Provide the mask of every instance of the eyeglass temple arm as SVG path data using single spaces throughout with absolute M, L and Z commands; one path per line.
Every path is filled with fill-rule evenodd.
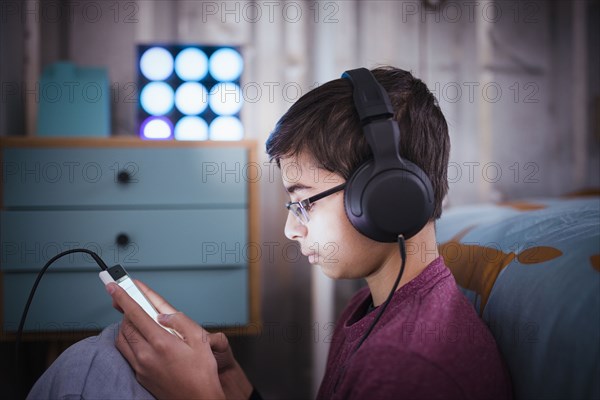
M 336 186 L 323 192 L 311 197 L 307 199 L 306 200 L 307 204 L 309 205 L 321 199 L 337 192 L 345 188 L 346 183 L 342 183 L 342 184 Z

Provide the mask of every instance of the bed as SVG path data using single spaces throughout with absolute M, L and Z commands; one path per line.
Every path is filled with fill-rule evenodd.
M 461 289 L 490 328 L 511 374 L 516 399 L 600 399 L 600 196 L 594 195 L 554 198 L 537 198 L 498 204 L 471 205 L 447 209 L 436 225 L 440 251 Z

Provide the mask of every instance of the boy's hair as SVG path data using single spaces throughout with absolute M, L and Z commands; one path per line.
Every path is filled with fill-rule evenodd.
M 363 133 L 354 104 L 352 86 L 348 80 L 339 78 L 326 83 L 305 94 L 281 117 L 266 143 L 266 150 L 271 160 L 275 160 L 278 165 L 281 158 L 293 157 L 303 153 L 312 158 L 318 166 L 348 179 L 356 167 L 372 156 L 372 152 Z M 430 179 L 434 193 L 435 201 L 432 219 L 438 219 L 442 212 L 442 201 L 448 190 L 447 173 L 450 145 L 447 123 L 434 96 L 422 81 L 416 78 L 409 72 L 391 67 L 379 67 L 371 71 L 377 80 L 388 93 L 394 109 L 394 119 L 400 123 L 400 155 L 420 167 Z

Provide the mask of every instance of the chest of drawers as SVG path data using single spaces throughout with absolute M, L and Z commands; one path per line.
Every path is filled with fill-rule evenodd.
M 16 331 L 27 297 L 39 270 L 55 254 L 73 248 L 84 248 L 97 252 L 109 266 L 120 263 L 136 278 L 146 283 L 179 309 L 204 326 L 240 327 L 259 322 L 258 259 L 250 257 L 249 244 L 257 242 L 257 180 L 250 175 L 256 164 L 256 142 L 153 142 L 131 139 L 7 139 L 0 140 L 0 152 L 2 172 L 0 226 L 1 323 L 6 335 Z M 32 332 L 96 331 L 120 319 L 98 277 L 99 267 L 86 254 L 73 254 L 63 258 L 52 265 L 41 281 L 30 309 L 25 330 Z

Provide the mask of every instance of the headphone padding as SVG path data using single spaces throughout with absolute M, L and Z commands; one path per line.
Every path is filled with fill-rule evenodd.
M 429 220 L 433 212 L 433 192 L 430 181 L 424 172 L 416 165 L 406 160 L 398 168 L 386 169 L 381 172 L 375 173 L 374 160 L 369 160 L 360 166 L 356 170 L 348 180 L 344 196 L 346 214 L 354 227 L 365 236 L 380 242 L 396 242 L 400 233 L 407 239 L 413 236 L 421 230 Z

